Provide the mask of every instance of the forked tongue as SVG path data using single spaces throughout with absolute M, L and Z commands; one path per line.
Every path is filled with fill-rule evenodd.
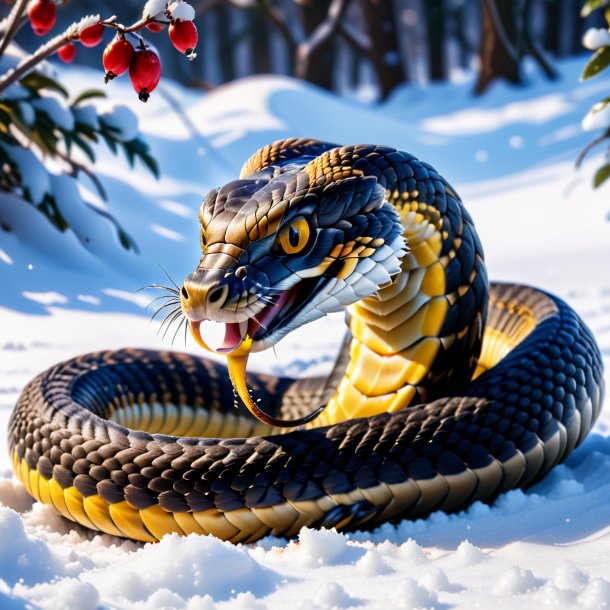
M 201 336 L 201 321 L 194 322 L 190 321 L 191 333 L 198 344 L 208 351 L 225 355 L 227 359 L 229 376 L 235 390 L 251 413 L 260 421 L 274 427 L 295 427 L 308 423 L 317 417 L 324 410 L 325 404 L 304 417 L 291 420 L 285 420 L 274 417 L 261 410 L 253 401 L 246 380 L 246 372 L 248 359 L 252 345 L 252 336 L 259 326 L 258 320 L 253 319 L 240 323 L 226 323 L 224 339 L 221 345 L 216 349 L 212 349 Z

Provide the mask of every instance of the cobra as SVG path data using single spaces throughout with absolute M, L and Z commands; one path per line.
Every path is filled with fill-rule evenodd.
M 225 324 L 225 338 L 218 351 L 227 355 L 232 381 L 242 398 L 263 422 L 234 407 L 233 387 L 225 366 L 191 355 L 130 349 L 90 354 L 56 365 L 33 380 L 23 391 L 9 423 L 9 447 L 15 471 L 30 494 L 85 527 L 142 541 L 156 541 L 168 532 L 210 534 L 235 542 L 250 542 L 268 534 L 293 536 L 303 527 L 371 528 L 383 522 L 424 516 L 435 510 L 457 511 L 478 500 L 489 502 L 508 489 L 531 486 L 582 442 L 599 414 L 603 396 L 602 364 L 598 347 L 582 320 L 562 300 L 531 287 L 487 282 L 482 249 L 470 217 L 455 191 L 432 167 L 409 154 L 382 146 L 338 146 L 313 140 L 289 139 L 264 147 L 245 164 L 240 179 L 210 193 L 201 206 L 202 254 L 198 266 L 181 287 L 181 306 L 195 337 L 206 346 L 200 327 L 208 319 Z M 248 353 L 270 347 L 293 329 L 338 309 L 346 311 L 348 336 L 329 378 L 294 380 L 246 373 Z M 289 432 L 277 426 L 286 422 L 307 424 Z

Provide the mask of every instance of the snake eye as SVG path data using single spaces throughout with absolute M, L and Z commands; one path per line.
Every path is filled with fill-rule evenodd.
M 278 238 L 279 243 L 284 253 L 290 255 L 298 254 L 305 248 L 310 241 L 311 230 L 307 220 L 301 217 L 292 222 L 289 226 L 283 228 L 280 232 Z
M 200 234 L 200 243 L 202 252 L 205 253 L 207 249 L 207 244 L 204 231 L 202 227 Z

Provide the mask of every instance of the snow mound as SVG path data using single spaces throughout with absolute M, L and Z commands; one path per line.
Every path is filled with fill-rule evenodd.
M 126 560 L 96 572 L 89 573 L 83 577 L 91 583 L 106 597 L 126 603 L 145 602 L 153 590 L 164 589 L 185 599 L 198 595 L 204 591 L 215 600 L 225 600 L 233 593 L 251 592 L 259 596 L 267 595 L 277 585 L 277 575 L 262 567 L 250 557 L 246 549 L 219 540 L 211 536 L 191 535 L 185 538 L 174 534 L 165 536 L 159 543 L 146 545 Z
M 24 523 L 18 514 L 11 509 L 0 506 L 0 555 L 0 576 L 7 584 L 12 585 L 20 581 L 26 584 L 33 584 L 49 580 L 58 575 L 62 574 L 63 569 L 58 560 L 44 542 L 27 534 L 24 527 Z
M 499 595 L 508 594 L 519 594 L 527 592 L 537 588 L 543 585 L 544 581 L 537 579 L 531 571 L 514 566 L 501 576 L 494 586 L 494 592 Z

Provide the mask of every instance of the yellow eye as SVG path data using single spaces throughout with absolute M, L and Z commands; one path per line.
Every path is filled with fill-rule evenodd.
M 306 218 L 299 218 L 288 226 L 283 228 L 279 234 L 278 240 L 281 247 L 286 254 L 290 255 L 297 254 L 302 251 L 309 242 L 310 234 L 310 228 Z
M 206 253 L 207 245 L 205 235 L 203 228 L 202 228 L 200 232 L 200 243 L 202 252 Z

